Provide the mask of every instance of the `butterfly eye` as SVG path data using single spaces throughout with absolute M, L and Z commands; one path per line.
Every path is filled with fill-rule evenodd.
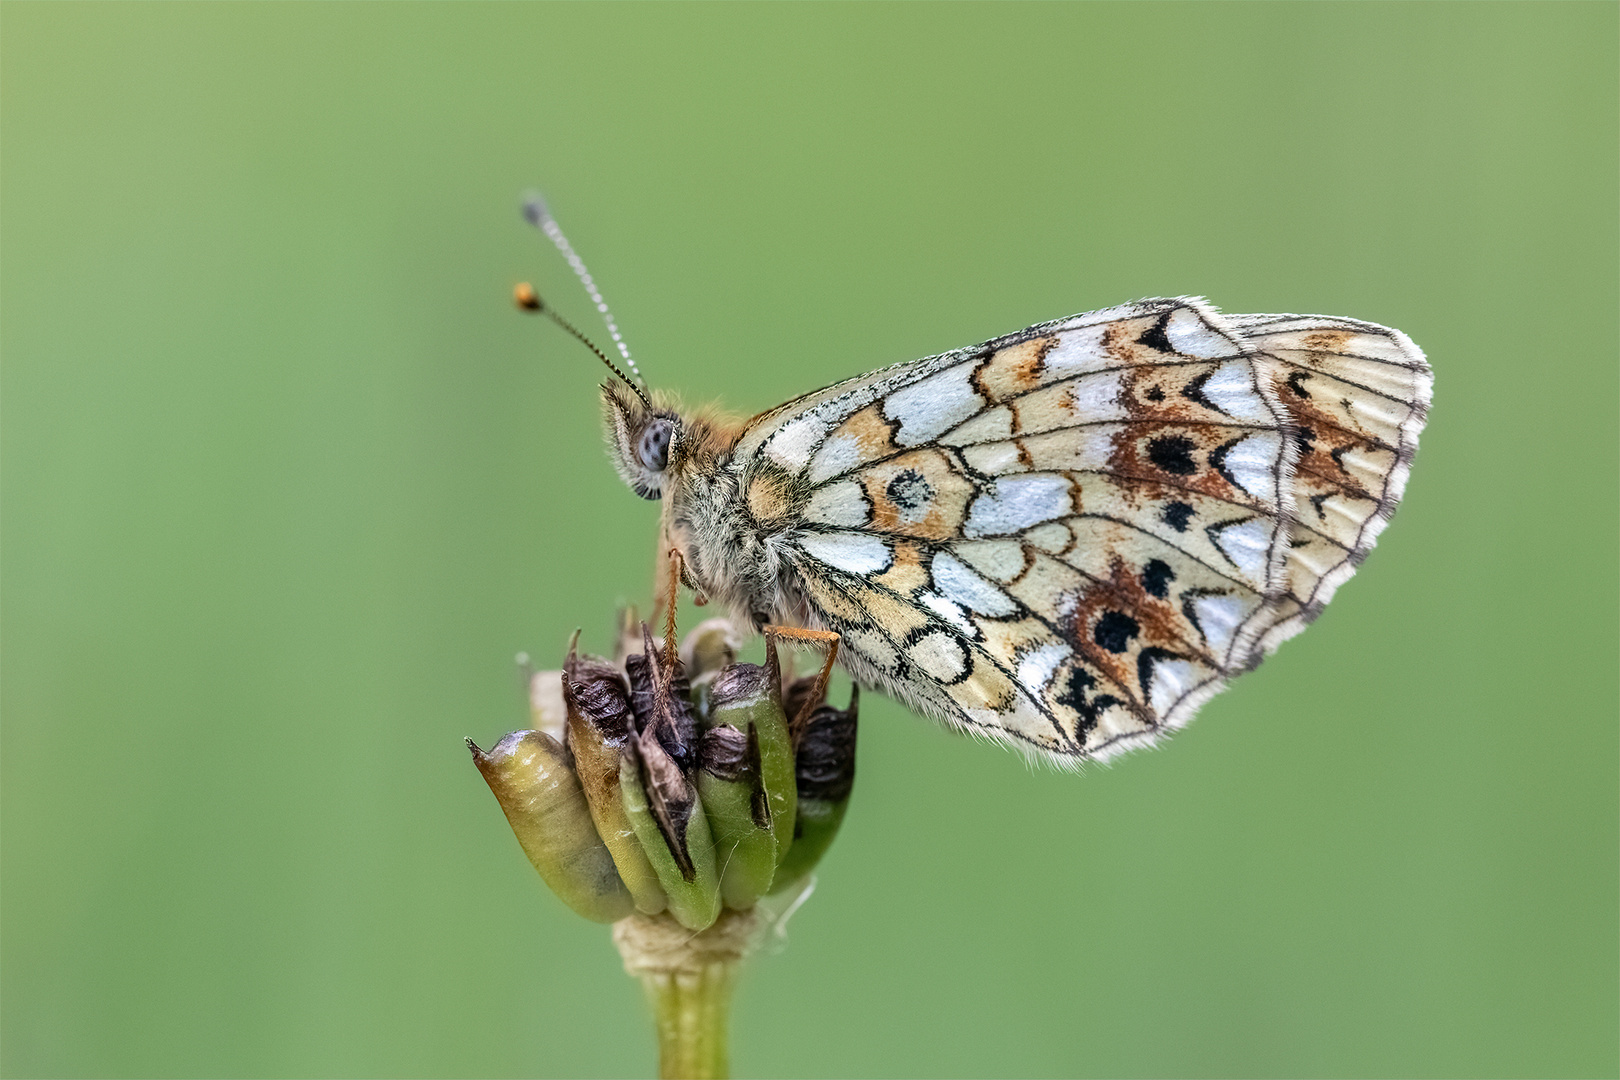
M 642 465 L 651 471 L 661 472 L 667 467 L 669 447 L 673 434 L 674 426 L 672 422 L 663 418 L 655 418 L 644 429 L 640 437 L 637 448 L 637 455 Z

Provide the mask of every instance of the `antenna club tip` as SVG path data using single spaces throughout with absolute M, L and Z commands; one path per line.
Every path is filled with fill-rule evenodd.
M 531 312 L 538 312 L 542 310 L 543 304 L 539 296 L 531 284 L 527 282 L 520 282 L 514 287 L 513 298 L 517 307 L 523 310 Z
M 543 220 L 550 216 L 548 208 L 544 199 L 538 192 L 531 191 L 524 194 L 522 209 L 525 220 L 536 227 L 540 226 Z

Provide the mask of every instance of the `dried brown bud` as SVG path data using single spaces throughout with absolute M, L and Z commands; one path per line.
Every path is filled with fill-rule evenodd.
M 824 704 L 816 708 L 808 719 L 796 753 L 797 812 L 793 844 L 779 866 L 773 888 L 787 890 L 811 873 L 835 837 L 848 806 L 854 780 L 858 701 L 858 688 L 852 688 L 849 706 L 843 710 Z
M 779 686 L 772 687 L 778 677 L 768 667 L 745 663 L 735 663 L 716 674 L 712 687 L 712 693 L 716 701 L 739 701 L 762 696 L 771 696 L 774 689 L 779 695 Z
M 854 781 L 857 729 L 858 689 L 852 687 L 850 706 L 843 711 L 825 703 L 814 710 L 801 739 L 796 756 L 797 789 L 800 798 L 839 804 L 849 797 Z
M 641 731 L 651 719 L 655 710 L 656 689 L 653 663 L 646 654 L 632 654 L 625 658 L 624 665 L 630 689 L 630 701 L 635 720 L 636 729 Z
M 604 741 L 614 745 L 634 734 L 631 704 L 622 675 L 614 665 L 602 659 L 571 653 L 564 664 L 564 693 L 582 717 L 595 727 Z
M 643 626 L 645 653 L 625 659 L 631 690 L 630 699 L 638 732 L 652 732 L 668 754 L 683 771 L 690 772 L 697 764 L 697 722 L 689 702 L 690 689 L 678 659 L 672 667 L 667 666 L 647 628 Z
M 749 769 L 749 737 L 735 727 L 726 724 L 708 729 L 702 736 L 700 746 L 700 768 L 720 780 L 731 782 L 743 779 Z M 757 735 L 754 742 L 757 755 Z

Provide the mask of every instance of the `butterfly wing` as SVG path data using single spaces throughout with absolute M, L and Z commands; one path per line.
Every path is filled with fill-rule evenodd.
M 1105 757 L 1186 722 L 1200 703 L 1314 614 L 1358 561 L 1393 508 L 1421 417 L 1365 419 L 1370 390 L 1353 380 L 1382 327 L 1277 316 L 1240 327 L 1196 299 L 1147 301 L 1037 326 L 979 346 L 878 371 L 816 392 L 753 420 L 736 447 L 743 491 L 757 520 L 774 522 L 773 546 L 817 620 L 843 635 L 842 656 L 854 676 L 947 723 L 1071 760 Z M 1321 522 L 1307 530 L 1297 504 L 1320 495 Z M 1297 407 L 1299 388 L 1316 389 L 1311 412 Z M 1329 406 L 1325 398 L 1353 385 L 1347 404 Z M 1351 413 L 1372 427 L 1345 428 Z

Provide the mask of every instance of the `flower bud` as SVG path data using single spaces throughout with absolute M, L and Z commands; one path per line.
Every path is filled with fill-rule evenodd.
M 680 654 L 685 670 L 694 685 L 735 662 L 738 642 L 733 624 L 727 618 L 711 618 L 695 626 L 681 645 Z
M 668 912 L 687 929 L 701 930 L 713 923 L 720 911 L 719 883 L 712 836 L 695 791 L 650 731 L 626 746 L 630 750 L 621 757 L 620 790 L 629 821 L 661 883 L 668 900 Z
M 797 800 L 794 753 L 780 694 L 780 677 L 774 649 L 768 649 L 766 666 L 735 663 L 716 676 L 712 685 L 711 708 L 706 721 L 713 727 L 728 725 L 746 734 L 752 726 L 759 753 L 758 781 L 765 796 L 775 851 L 775 862 L 778 866 L 792 844 Z
M 595 829 L 586 799 L 562 745 L 542 731 L 511 732 L 487 754 L 469 739 L 467 743 L 476 764 L 497 799 L 524 852 L 551 889 L 578 914 L 597 922 L 615 922 L 635 910 L 631 895 L 620 878 L 611 855 Z
M 637 735 L 633 744 L 636 770 L 621 765 L 621 788 L 630 819 L 669 899 L 669 912 L 689 929 L 700 930 L 712 923 L 720 911 L 719 881 L 712 835 L 693 776 L 698 754 L 697 721 L 689 701 L 689 688 L 680 662 L 661 655 L 648 629 L 642 626 L 644 653 L 625 658 L 630 682 L 630 704 Z M 639 783 L 633 788 L 625 778 L 634 772 Z
M 760 746 L 757 726 L 750 721 L 745 731 L 726 723 L 706 729 L 702 738 L 697 783 L 715 842 L 717 864 L 721 869 L 720 888 L 725 907 L 746 910 L 768 891 L 776 869 L 778 847 L 772 828 L 769 800 L 760 777 Z
M 856 699 L 843 711 L 825 704 L 823 676 L 809 676 L 784 687 L 776 640 L 767 635 L 765 666 L 737 663 L 734 630 L 726 620 L 710 620 L 694 630 L 679 653 L 625 611 L 614 662 L 578 655 L 576 634 L 562 672 L 532 672 L 523 658 L 534 730 L 508 735 L 489 755 L 468 743 L 528 857 L 562 899 L 588 918 L 604 921 L 649 917 L 696 934 L 735 916 L 744 917 L 767 895 L 783 896 L 794 883 L 802 885 L 834 837 L 846 808 L 853 780 Z
M 834 839 L 846 811 L 854 780 L 859 688 L 852 686 L 849 706 L 843 711 L 825 703 L 815 708 L 801 736 L 796 761 L 798 809 L 793 846 L 777 870 L 775 892 L 810 874 Z
M 667 900 L 659 877 L 633 827 L 620 786 L 622 761 L 635 736 L 633 719 L 624 682 L 617 668 L 608 662 L 571 653 L 566 661 L 564 687 L 568 718 L 567 744 L 574 756 L 576 770 L 594 823 L 639 911 L 650 915 L 666 909 Z

